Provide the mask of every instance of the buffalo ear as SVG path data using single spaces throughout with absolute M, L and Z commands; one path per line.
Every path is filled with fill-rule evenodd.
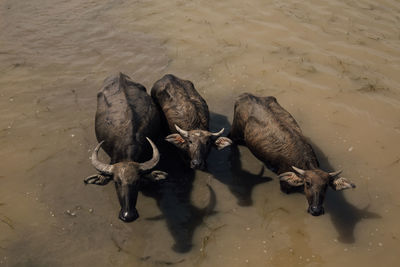
M 295 187 L 300 186 L 304 184 L 304 179 L 298 176 L 293 172 L 286 172 L 279 175 L 280 182 L 281 181 L 288 183 L 291 186 Z
M 149 173 L 146 177 L 153 180 L 157 180 L 155 181 L 166 179 L 168 175 L 168 173 L 162 171 L 156 170 L 152 171 L 150 174 Z
M 337 177 L 339 178 L 335 178 L 331 179 L 330 184 L 330 185 L 335 191 L 339 191 L 352 188 L 355 188 L 356 186 L 355 184 L 351 182 L 346 178 L 342 177 Z
M 220 137 L 215 140 L 214 144 L 218 150 L 220 150 L 226 147 L 231 145 L 232 144 L 232 140 L 226 137 Z
M 180 148 L 184 148 L 183 147 L 186 142 L 183 137 L 179 134 L 175 133 L 176 134 L 171 134 L 165 137 L 165 140 L 171 143 Z

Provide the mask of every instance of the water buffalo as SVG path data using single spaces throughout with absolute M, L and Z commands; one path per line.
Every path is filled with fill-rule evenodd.
M 224 130 L 222 129 L 216 133 L 209 132 L 209 112 L 208 107 L 205 101 L 196 90 L 192 82 L 180 79 L 173 75 L 168 74 L 156 82 L 153 86 L 151 93 L 154 100 L 159 106 L 163 113 L 167 122 L 170 135 L 166 136 L 166 140 L 179 148 L 185 154 L 185 158 L 190 160 L 190 167 L 194 169 L 205 169 L 206 165 L 206 159 L 209 153 L 211 146 L 214 145 L 217 149 L 221 149 L 231 144 L 231 140 L 226 137 L 220 137 Z
M 271 170 L 279 175 L 281 190 L 286 193 L 290 193 L 297 187 L 302 186 L 309 204 L 308 211 L 312 215 L 317 216 L 324 213 L 323 203 L 328 185 L 336 191 L 355 187 L 355 185 L 345 178 L 339 176 L 341 171 L 328 173 L 320 169 L 318 160 L 311 146 L 303 135 L 299 126 L 293 117 L 284 109 L 280 106 L 275 97 L 257 97 L 248 93 L 245 93 L 240 95 L 235 103 L 233 124 L 231 132 L 229 136 L 235 141 L 244 142 L 251 152 Z
M 139 217 L 136 207 L 136 203 L 138 194 L 138 183 L 140 177 L 159 179 L 165 178 L 166 173 L 158 171 L 149 172 L 158 164 L 160 156 L 157 148 L 149 138 L 154 138 L 158 135 L 160 128 L 160 119 L 158 111 L 150 96 L 146 93 L 146 89 L 140 84 L 134 82 L 127 76 L 121 73 L 118 75 L 109 77 L 105 80 L 102 88 L 97 96 L 97 109 L 95 119 L 95 129 L 97 140 L 100 142 L 92 153 L 92 164 L 98 170 L 100 174 L 92 175 L 85 179 L 85 183 L 104 185 L 113 179 L 121 207 L 119 217 L 122 221 L 129 222 L 134 220 Z M 100 146 L 102 146 L 106 153 L 111 157 L 111 164 L 106 164 L 99 161 L 97 155 Z M 147 140 L 150 144 L 152 149 L 152 158 L 142 163 L 137 163 L 150 158 L 150 148 L 147 144 Z

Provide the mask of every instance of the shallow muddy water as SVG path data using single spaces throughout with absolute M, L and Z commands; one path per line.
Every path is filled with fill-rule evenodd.
M 31 0 L 2 0 L 0 7 L 0 266 L 340 266 L 397 266 L 400 243 L 400 175 L 400 2 L 393 0 L 373 1 L 332 0 L 328 1 L 223 1 Z M 273 95 L 296 119 L 318 153 L 323 168 L 330 171 L 339 169 L 357 185 L 356 189 L 343 192 L 328 191 L 324 216 L 313 217 L 306 213 L 306 198 L 300 194 L 286 195 L 280 192 L 277 177 L 267 170 L 259 177 L 262 165 L 245 147 L 212 152 L 209 159 L 209 173 L 199 172 L 178 191 L 179 197 L 159 198 L 140 193 L 137 206 L 141 218 L 132 223 L 124 223 L 117 218 L 119 206 L 113 186 L 84 186 L 82 178 L 94 173 L 89 158 L 96 141 L 94 134 L 94 119 L 97 92 L 106 76 L 121 71 L 150 90 L 153 83 L 168 72 L 192 81 L 210 106 L 212 131 L 224 126 L 228 131 L 232 120 L 234 99 L 245 90 L 261 96 Z M 212 210 L 206 208 L 211 200 Z

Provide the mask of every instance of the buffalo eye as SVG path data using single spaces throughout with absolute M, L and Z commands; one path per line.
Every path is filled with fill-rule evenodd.
M 311 183 L 308 181 L 305 182 L 305 183 L 308 188 L 311 187 Z

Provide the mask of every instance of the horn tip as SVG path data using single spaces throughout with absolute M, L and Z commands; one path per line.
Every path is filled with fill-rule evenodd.
M 150 138 L 146 136 L 147 141 L 151 144 L 155 144 L 154 143 Z
M 102 141 L 98 143 L 99 148 L 105 141 L 106 140 L 102 140 Z
M 97 146 L 95 147 L 94 152 L 97 152 L 105 141 L 106 140 L 101 140 L 103 141 L 99 142 Z
M 332 177 L 339 176 L 343 171 L 344 170 L 340 170 L 333 172 L 329 173 L 330 176 Z
M 294 166 L 291 166 L 296 172 L 302 175 L 304 175 L 305 171 L 305 170 L 298 168 Z

